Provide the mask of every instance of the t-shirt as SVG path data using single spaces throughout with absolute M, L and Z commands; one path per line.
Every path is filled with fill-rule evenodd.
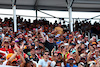
M 77 39 L 77 43 L 79 44 L 83 41 L 78 40 Z
M 13 53 L 15 52 L 11 49 L 6 50 L 5 48 L 0 48 L 1 51 L 4 51 L 8 53 Z M 2 56 L 6 55 L 2 53 L 1 52 L 0 54 L 2 54 Z
M 47 60 L 47 63 L 44 59 L 40 59 L 38 63 L 38 65 L 42 65 L 40 66 L 44 67 L 48 66 L 48 62 L 52 62 L 49 60 Z
M 72 67 L 67 63 L 65 67 Z M 79 66 L 73 65 L 73 67 L 77 67 Z
M 46 40 L 45 44 L 44 45 L 45 47 L 49 49 L 50 53 L 51 56 L 51 52 L 55 45 L 57 47 L 56 43 L 51 43 Z
M 83 43 L 88 47 L 89 42 L 87 40 L 86 43 Z
M 56 32 L 56 36 L 58 34 L 63 34 L 63 29 L 60 27 L 55 27 L 55 30 L 60 30 Z

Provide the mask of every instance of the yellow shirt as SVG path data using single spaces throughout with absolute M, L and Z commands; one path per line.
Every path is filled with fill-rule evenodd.
M 63 29 L 60 27 L 55 27 L 56 32 L 57 30 L 56 35 L 59 34 L 63 34 Z

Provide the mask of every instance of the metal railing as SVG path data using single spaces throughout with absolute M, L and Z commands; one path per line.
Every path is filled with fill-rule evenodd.
M 7 56 L 8 55 L 7 52 L 3 51 L 0 50 L 0 53 L 2 53 L 6 55 Z M 7 60 L 7 59 L 6 58 L 6 60 Z
M 96 36 L 96 40 L 98 40 L 98 35 L 94 33 L 92 33 L 91 36 Z

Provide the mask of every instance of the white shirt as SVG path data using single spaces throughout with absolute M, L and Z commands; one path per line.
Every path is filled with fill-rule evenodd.
M 83 41 L 78 40 L 77 39 L 77 43 L 79 44 Z
M 42 65 L 40 66 L 44 67 L 48 66 L 48 62 L 52 62 L 49 60 L 47 60 L 47 63 L 44 59 L 40 59 L 38 63 L 38 65 Z
M 56 62 L 54 61 L 53 62 L 52 60 L 51 65 L 53 67 L 56 65 Z
M 86 43 L 83 43 L 88 47 L 89 42 L 87 40 Z

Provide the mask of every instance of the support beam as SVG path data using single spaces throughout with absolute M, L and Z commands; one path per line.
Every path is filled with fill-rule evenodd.
M 14 27 L 14 32 L 17 32 L 17 27 L 16 16 L 16 5 L 14 5 L 13 8 L 13 15 Z
M 36 11 L 36 22 L 38 17 L 37 16 L 37 8 Z
M 69 13 L 69 20 L 70 28 L 70 32 L 73 32 L 73 28 L 72 15 L 72 6 L 74 2 L 74 0 L 66 0 L 67 5 Z
M 35 7 L 36 13 L 35 11 L 36 15 L 36 23 L 38 18 L 37 11 L 38 8 L 37 7 L 38 2 L 37 4 L 38 0 L 35 0 L 34 9 Z
M 35 0 L 34 7 L 38 6 L 37 5 L 38 0 Z
M 68 8 L 69 14 L 69 21 L 70 27 L 70 31 L 73 32 L 73 27 L 72 16 L 72 8 L 70 8 L 72 7 Z
M 14 28 L 14 32 L 17 32 L 17 28 L 16 15 L 16 0 L 10 0 L 12 1 L 12 5 L 13 9 L 12 7 L 13 11 L 13 16 Z

